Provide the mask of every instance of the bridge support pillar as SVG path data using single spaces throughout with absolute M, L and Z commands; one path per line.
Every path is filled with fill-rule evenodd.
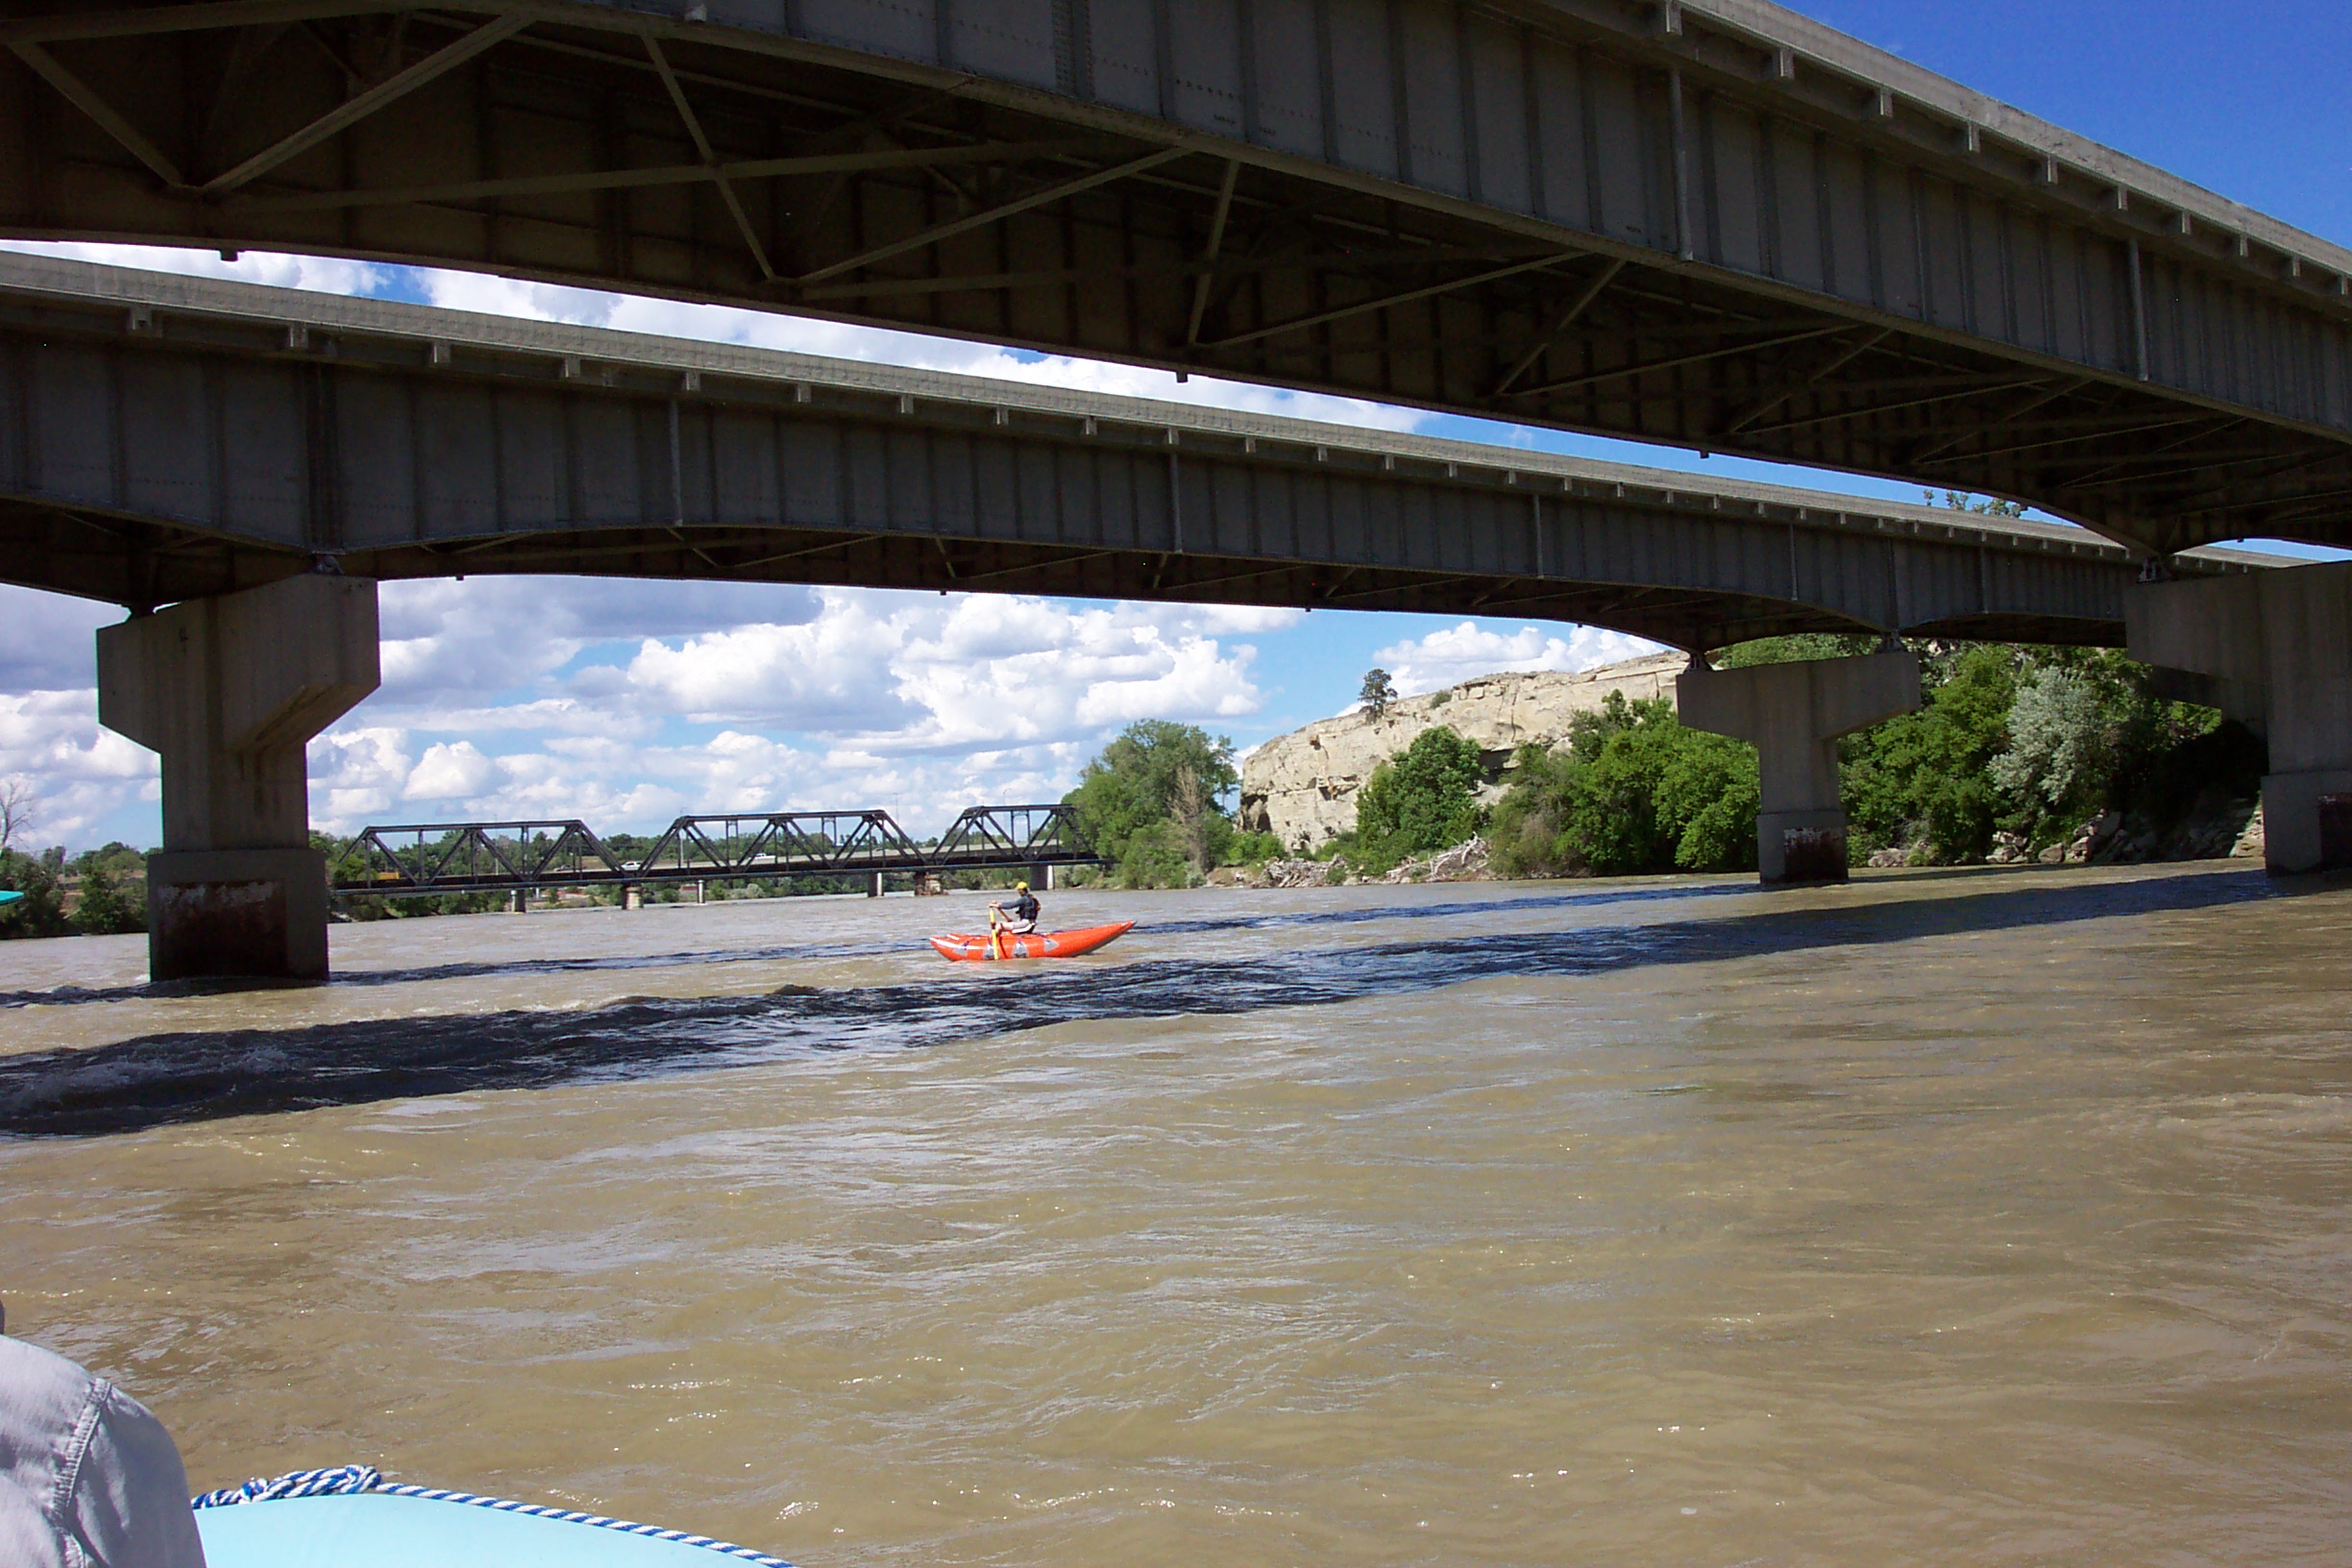
M 884 872 L 874 871 L 870 874 L 868 896 L 877 898 L 884 896 Z
M 1054 891 L 1054 865 L 1050 863 L 1031 865 L 1027 870 L 1026 878 L 1034 892 L 1042 894 Z
M 1847 820 L 1842 804 L 1837 737 L 1917 708 L 1922 698 L 1917 657 L 1905 649 L 1892 649 L 1862 657 L 1804 661 L 1717 671 L 1696 658 L 1677 683 L 1679 721 L 1689 727 L 1749 741 L 1758 748 L 1761 795 L 1757 832 L 1760 879 L 1765 885 L 1845 880 L 1848 876 Z
M 507 912 L 513 914 L 524 914 L 528 912 L 528 891 L 518 887 L 509 894 Z
M 380 684 L 376 583 L 371 580 L 309 575 L 215 598 L 190 600 L 99 630 L 97 638 L 101 723 L 161 755 L 163 845 L 147 867 L 150 975 L 155 980 L 220 977 L 323 978 L 329 969 L 325 858 L 308 845 L 305 744 Z
M 2126 600 L 2127 649 L 2132 657 L 2170 674 L 2173 696 L 2213 705 L 2266 735 L 2271 771 L 2262 782 L 2266 859 L 2272 874 L 2352 868 L 2352 562 L 2335 562 L 2141 586 Z
M 644 891 L 641 884 L 630 883 L 623 885 L 621 906 L 624 911 L 638 911 L 643 908 Z

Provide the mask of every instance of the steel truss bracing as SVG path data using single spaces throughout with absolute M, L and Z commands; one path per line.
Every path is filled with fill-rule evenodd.
M 1494 8 L 1431 0 L 925 0 L 892 7 L 821 0 L 682 8 L 666 0 L 481 0 L 432 10 L 383 0 L 201 0 L 162 6 L 51 0 L 0 22 L 0 233 L 308 251 L 444 264 L 862 321 L 1890 476 L 2031 500 L 2151 553 L 2265 533 L 2352 544 L 2352 256 L 1767 5 L 1585 0 Z
M 1550 617 L 1602 625 L 1696 650 L 1794 630 L 1900 632 L 2097 644 L 2122 637 L 2123 599 L 2144 563 L 2080 530 L 1482 446 L 785 355 L 0 256 L 0 578 L 110 600 L 135 609 L 327 568 L 379 579 L 493 573 L 663 576 Z M 2178 556 L 2179 573 L 2242 569 L 2254 559 Z
M 412 896 L 593 886 L 923 873 L 1100 864 L 1067 808 L 1056 803 L 968 807 L 932 845 L 914 842 L 884 810 L 727 814 L 678 818 L 639 858 L 624 858 L 579 820 L 372 826 L 363 829 L 335 871 L 333 886 L 340 894 Z

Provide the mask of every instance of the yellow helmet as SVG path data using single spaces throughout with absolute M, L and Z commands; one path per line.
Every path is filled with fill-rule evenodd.
M 1025 881 L 1020 881 L 1016 883 L 1016 891 L 1021 893 L 1027 893 L 1031 890 L 1029 884 Z

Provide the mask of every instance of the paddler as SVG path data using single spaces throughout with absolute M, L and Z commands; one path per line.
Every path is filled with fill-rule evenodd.
M 1034 931 L 1041 914 L 1041 902 L 1033 895 L 1026 880 L 1016 883 L 1016 896 L 1010 903 L 994 902 L 991 903 L 992 928 L 1009 935 L 1023 935 Z

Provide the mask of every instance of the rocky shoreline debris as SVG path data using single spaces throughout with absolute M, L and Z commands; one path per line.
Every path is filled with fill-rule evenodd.
M 1433 854 L 1405 861 L 1377 878 L 1357 873 L 1343 853 L 1327 860 L 1303 859 L 1272 860 L 1258 866 L 1221 869 L 1212 879 L 1213 885 L 1259 889 L 1290 889 L 1348 885 L 1392 885 L 1428 882 L 1458 882 L 1496 880 L 1489 862 L 1489 849 L 1483 838 L 1475 838 Z

